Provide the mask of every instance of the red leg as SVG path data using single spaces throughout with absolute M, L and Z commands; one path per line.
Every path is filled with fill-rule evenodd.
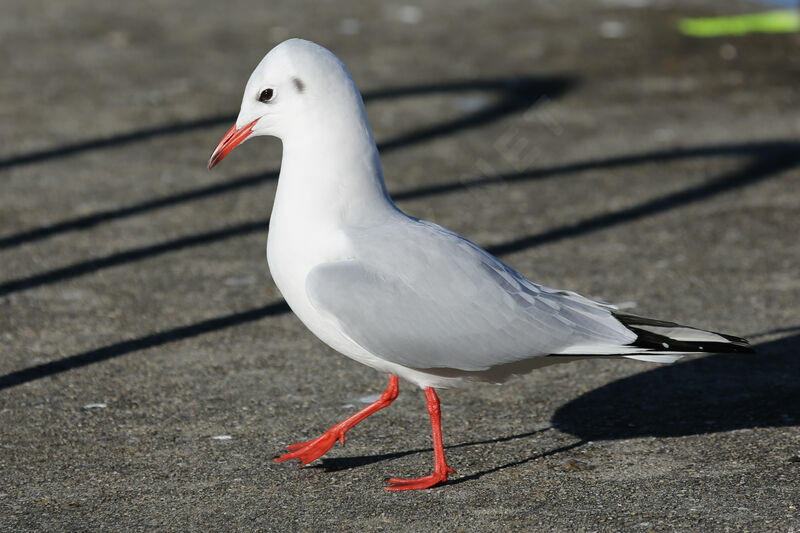
M 435 461 L 433 474 L 424 477 L 412 479 L 392 478 L 387 481 L 391 486 L 385 489 L 389 491 L 414 490 L 425 489 L 429 488 L 439 483 L 446 481 L 448 474 L 456 472 L 447 465 L 445 460 L 441 428 L 441 412 L 439 399 L 434 389 L 430 387 L 425 389 L 427 401 L 427 408 L 429 412 L 431 421 L 434 453 Z
M 300 460 L 302 465 L 308 464 L 323 455 L 338 441 L 344 445 L 346 432 L 360 422 L 377 411 L 389 405 L 396 399 L 399 389 L 397 376 L 391 375 L 387 388 L 378 400 L 345 420 L 333 426 L 318 438 L 305 442 L 288 445 L 289 453 L 284 454 L 274 460 L 278 462 L 294 459 Z

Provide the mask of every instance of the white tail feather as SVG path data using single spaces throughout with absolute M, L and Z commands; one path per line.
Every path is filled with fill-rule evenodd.
M 685 355 L 677 354 L 672 354 L 668 355 L 632 355 L 622 356 L 624 357 L 641 361 L 659 363 L 672 363 L 683 357 Z

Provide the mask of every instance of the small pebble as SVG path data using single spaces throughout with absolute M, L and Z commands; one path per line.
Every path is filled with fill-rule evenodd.
M 585 462 L 574 459 L 570 459 L 564 462 L 563 469 L 567 471 L 584 471 L 593 470 L 595 467 Z

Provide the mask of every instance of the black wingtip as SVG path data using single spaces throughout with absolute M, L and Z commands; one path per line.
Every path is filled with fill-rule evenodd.
M 677 352 L 716 353 L 721 354 L 744 353 L 752 354 L 756 352 L 746 339 L 726 334 L 685 326 L 677 323 L 620 313 L 613 313 L 614 317 L 630 330 L 637 334 L 637 339 L 630 344 L 654 352 Z M 652 330 L 654 328 L 665 328 L 708 333 L 722 337 L 726 341 L 706 341 L 682 339 L 678 336 L 668 336 Z

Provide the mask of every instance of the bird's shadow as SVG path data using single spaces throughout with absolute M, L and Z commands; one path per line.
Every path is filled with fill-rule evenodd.
M 410 455 L 422 453 L 431 452 L 431 448 L 423 448 L 390 453 L 360 456 L 329 458 L 322 458 L 320 464 L 311 467 L 321 469 L 327 472 L 333 472 L 361 467 L 387 460 L 391 460 Z M 449 445 L 445 446 L 445 449 L 454 449 L 472 446 L 500 443 L 530 437 L 552 429 L 552 427 L 547 427 L 514 435 L 478 441 Z
M 776 427 L 800 424 L 800 340 L 800 326 L 781 330 L 791 335 L 756 345 L 757 355 L 714 355 L 663 366 L 615 381 L 577 397 L 556 410 L 550 427 L 499 438 L 449 445 L 446 449 L 485 445 L 532 437 L 552 429 L 577 436 L 575 442 L 450 480 L 446 484 L 457 484 L 474 480 L 489 474 L 575 449 L 591 441 L 627 439 L 649 436 L 670 437 L 702 434 L 748 428 Z M 430 453 L 430 447 L 385 454 L 331 458 L 323 458 L 320 463 L 311 467 L 330 472 L 347 470 L 419 453 Z
M 615 381 L 577 397 L 559 408 L 550 420 L 555 428 L 588 441 L 625 439 L 650 436 L 659 437 L 674 437 L 704 434 L 741 429 L 800 425 L 800 326 L 788 328 L 789 336 L 756 345 L 756 355 L 714 355 L 663 366 Z
M 335 472 L 357 468 L 387 460 L 397 459 L 405 456 L 422 453 L 430 453 L 432 449 L 422 448 L 392 453 L 321 459 L 320 463 L 311 467 L 328 472 Z M 475 480 L 483 476 L 549 456 L 565 452 L 583 445 L 586 442 L 583 440 L 538 453 L 520 460 L 507 463 L 467 475 L 448 480 L 444 485 L 454 485 Z M 475 446 L 494 444 L 532 437 L 552 429 L 551 427 L 530 431 L 508 436 L 445 446 L 446 450 Z

